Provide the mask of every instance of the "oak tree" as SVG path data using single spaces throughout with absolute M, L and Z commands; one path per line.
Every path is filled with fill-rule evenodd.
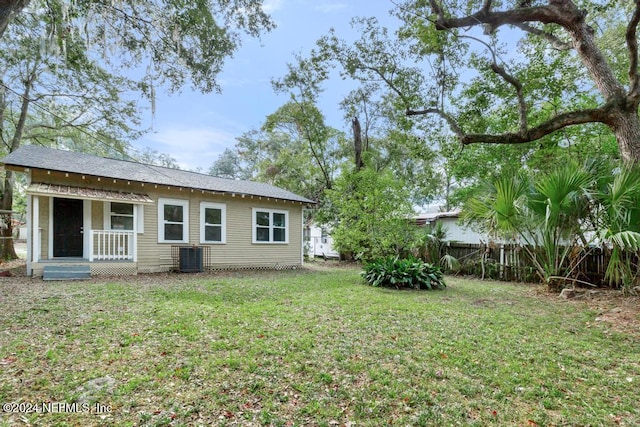
M 3 143 L 2 152 L 12 152 L 24 143 L 35 143 L 122 157 L 128 157 L 129 142 L 141 134 L 139 117 L 140 107 L 134 98 L 146 97 L 154 110 L 156 87 L 163 86 L 174 92 L 187 84 L 207 93 L 219 89 L 217 77 L 226 59 L 239 47 L 243 33 L 256 36 L 273 28 L 274 24 L 262 8 L 262 1 L 246 0 L 184 2 L 180 0 L 136 1 L 37 0 L 0 1 L 0 137 Z M 2 209 L 10 212 L 13 202 L 13 177 L 11 172 L 6 172 L 2 190 Z M 4 239 L 1 258 L 15 258 L 11 239 Z M 11 236 L 11 216 L 5 217 L 4 237 Z M 171 159 L 159 159 L 170 163 Z
M 640 75 L 638 71 L 638 43 L 637 30 L 640 19 L 640 2 L 621 2 L 554 0 L 511 1 L 501 2 L 490 0 L 460 1 L 407 1 L 399 6 L 398 14 L 406 23 L 404 35 L 416 43 L 414 52 L 433 58 L 433 81 L 447 97 L 444 103 L 436 97 L 422 98 L 422 106 L 413 98 L 406 97 L 406 114 L 412 116 L 436 115 L 441 118 L 464 145 L 477 143 L 500 144 L 526 144 L 569 127 L 597 123 L 605 126 L 615 135 L 622 160 L 637 163 L 640 159 L 640 121 L 637 116 L 640 99 Z M 475 71 L 465 71 L 466 83 L 461 84 L 462 69 L 449 69 L 448 63 L 455 55 L 466 58 L 465 65 L 475 65 Z M 481 118 L 498 111 L 508 118 L 508 123 L 501 129 L 494 129 Z M 474 99 L 466 98 L 466 102 L 457 102 L 456 98 L 472 85 L 482 89 Z M 447 75 L 455 80 L 453 84 L 445 79 Z M 511 42 L 515 37 L 517 45 Z

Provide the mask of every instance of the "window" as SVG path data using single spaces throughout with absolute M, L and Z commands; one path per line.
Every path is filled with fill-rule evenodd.
M 184 200 L 166 199 L 161 198 L 158 202 L 158 242 L 188 243 L 188 201 Z
M 226 243 L 226 205 L 214 203 L 201 202 L 200 207 L 200 243 Z
M 327 239 L 328 235 L 326 227 L 321 227 L 321 239 L 322 243 L 327 243 Z
M 110 202 L 110 214 L 109 229 L 114 230 L 134 230 L 134 204 Z
M 288 243 L 288 211 L 283 211 L 255 208 L 253 210 L 253 243 Z
M 103 230 L 133 231 L 135 229 L 138 234 L 144 234 L 144 206 L 134 204 L 105 201 L 103 206 Z

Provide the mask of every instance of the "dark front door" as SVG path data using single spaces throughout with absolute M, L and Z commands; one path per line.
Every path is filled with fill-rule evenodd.
M 83 201 L 75 199 L 54 198 L 53 209 L 53 257 L 83 257 Z

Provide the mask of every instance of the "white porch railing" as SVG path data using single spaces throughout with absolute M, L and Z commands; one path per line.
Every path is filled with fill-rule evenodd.
M 90 240 L 90 244 L 89 261 L 100 260 L 134 260 L 135 249 L 134 232 L 130 231 L 93 230 L 91 229 Z

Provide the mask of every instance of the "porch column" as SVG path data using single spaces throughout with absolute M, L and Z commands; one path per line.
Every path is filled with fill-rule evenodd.
M 41 258 L 41 247 L 42 243 L 41 238 L 41 234 L 39 222 L 40 212 L 39 214 L 40 196 L 31 196 L 32 202 L 32 213 L 31 220 L 32 224 L 27 226 L 28 231 L 31 235 L 31 242 L 29 242 L 27 246 L 32 250 L 32 262 L 38 262 Z M 29 240 L 29 234 L 28 237 Z
M 83 236 L 83 258 L 88 259 L 92 258 L 93 250 L 92 242 L 91 238 L 92 222 L 92 204 L 91 200 L 84 199 L 83 202 L 83 226 L 82 230 Z
M 26 247 L 27 251 L 26 258 L 26 273 L 29 277 L 32 273 L 32 265 L 31 267 L 33 256 L 33 234 L 32 230 L 33 220 L 33 195 L 27 195 L 26 206 L 26 214 L 27 242 Z

